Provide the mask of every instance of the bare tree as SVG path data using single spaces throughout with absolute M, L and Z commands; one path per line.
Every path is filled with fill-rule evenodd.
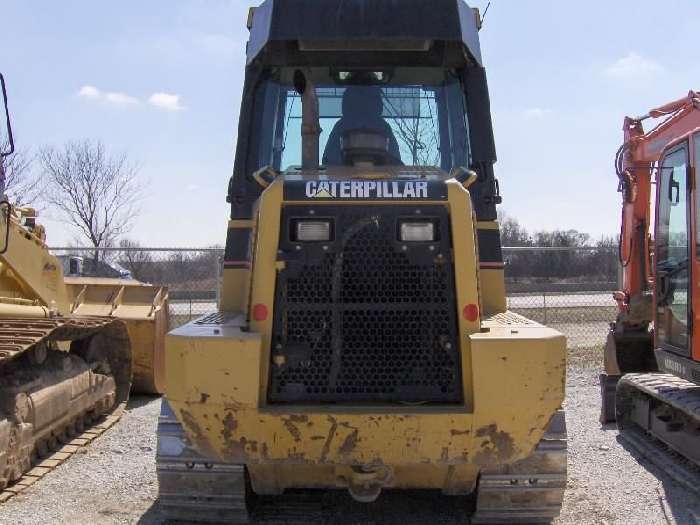
M 429 166 L 438 166 L 440 161 L 439 138 L 433 116 L 433 101 L 419 91 L 411 91 L 407 93 L 400 93 L 384 96 L 385 107 L 388 111 L 388 117 L 392 119 L 393 129 L 398 139 L 410 153 L 412 165 Z
M 154 261 L 150 252 L 141 249 L 141 245 L 137 242 L 129 239 L 121 239 L 118 246 L 123 249 L 119 257 L 118 262 L 132 274 L 133 278 L 143 282 L 150 282 L 154 281 Z
M 70 142 L 61 148 L 47 147 L 40 150 L 39 159 L 46 183 L 45 200 L 59 215 L 63 221 L 73 226 L 80 235 L 96 248 L 112 245 L 119 236 L 129 231 L 139 210 L 138 206 L 142 192 L 142 184 L 137 177 L 138 171 L 125 154 L 110 156 L 101 141 L 85 140 L 81 142 Z M 95 251 L 94 261 L 99 261 L 98 251 Z
M 34 173 L 34 157 L 29 150 L 16 149 L 14 153 L 5 157 L 1 157 L 0 160 L 3 164 L 5 175 L 5 190 L 8 195 L 10 200 L 14 205 L 19 206 L 35 205 L 42 195 L 42 191 L 41 178 Z M 5 151 L 9 149 L 8 144 L 3 144 L 0 150 Z

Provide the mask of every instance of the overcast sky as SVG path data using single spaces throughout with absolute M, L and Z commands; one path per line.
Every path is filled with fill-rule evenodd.
M 224 197 L 233 162 L 247 35 L 245 24 L 248 6 L 258 2 L 239 0 L 125 0 L 118 2 L 1 0 L 0 69 L 7 79 L 16 141 L 20 147 L 31 148 L 89 137 L 101 139 L 113 152 L 127 152 L 139 164 L 141 177 L 148 183 L 142 211 L 130 237 L 152 246 L 201 246 L 224 243 L 228 207 Z M 489 78 L 499 161 L 496 167 L 504 200 L 503 209 L 530 229 L 577 229 L 598 236 L 618 231 L 619 204 L 612 158 L 621 140 L 622 119 L 625 114 L 642 114 L 652 107 L 683 96 L 690 89 L 700 89 L 700 67 L 697 37 L 700 3 L 696 0 L 581 2 L 553 0 L 493 0 L 480 37 Z M 50 245 L 61 245 L 75 238 L 65 225 L 45 219 Z M 484 7 L 487 1 L 481 0 L 473 6 Z

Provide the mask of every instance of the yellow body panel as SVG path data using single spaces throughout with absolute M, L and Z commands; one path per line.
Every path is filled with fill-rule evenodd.
M 248 308 L 249 287 L 251 271 L 250 270 L 250 262 L 247 254 L 239 260 L 233 261 L 224 260 L 224 267 L 222 277 L 222 290 L 219 308 L 224 311 L 244 311 Z M 228 227 L 229 233 L 233 230 L 252 230 L 254 224 L 252 220 L 229 220 Z M 232 267 L 228 266 L 232 263 Z
M 484 322 L 483 331 L 470 335 L 471 357 L 470 367 L 480 372 L 474 376 L 474 410 L 465 406 L 419 407 L 374 406 L 370 408 L 298 406 L 268 407 L 260 395 L 258 379 L 265 355 L 260 334 L 244 332 L 236 325 L 203 326 L 192 323 L 172 332 L 167 337 L 168 354 L 166 369 L 169 401 L 196 448 L 210 456 L 226 462 L 243 463 L 319 465 L 387 465 L 392 467 L 416 465 L 490 465 L 511 463 L 531 453 L 556 409 L 562 404 L 564 391 L 565 340 L 555 331 L 536 324 L 492 326 Z
M 480 467 L 510 464 L 531 454 L 564 397 L 566 345 L 562 334 L 512 314 L 469 320 L 462 313 L 467 305 L 483 305 L 479 285 L 503 296 L 485 304 L 495 311 L 505 302 L 505 290 L 498 282 L 502 274 L 480 281 L 471 199 L 464 187 L 454 180 L 446 181 L 448 200 L 421 203 L 448 206 L 450 214 L 456 288 L 464 402 L 458 405 L 400 406 L 267 405 L 267 394 L 276 275 L 283 266 L 277 259 L 281 212 L 283 201 L 283 177 L 278 177 L 263 193 L 257 204 L 253 243 L 253 264 L 247 309 L 225 313 L 223 324 L 190 323 L 170 333 L 167 338 L 166 372 L 168 400 L 192 443 L 204 455 L 226 462 L 247 464 L 256 492 L 274 494 L 291 487 L 336 487 L 348 484 L 359 475 L 352 467 L 369 467 L 376 477 L 381 472 L 383 486 L 443 489 L 446 493 L 467 493 L 473 489 Z M 264 305 L 269 313 L 264 319 L 254 320 L 250 314 L 255 305 Z M 412 205 L 411 201 L 376 202 L 372 205 Z M 225 279 L 223 293 L 232 293 L 234 283 Z M 359 206 L 367 203 L 360 201 L 342 205 Z M 315 206 L 338 203 L 318 201 Z
M 69 299 L 63 279 L 62 265 L 57 258 L 50 254 L 42 239 L 38 237 L 20 225 L 17 219 L 13 214 L 10 219 L 7 251 L 0 256 L 0 302 L 6 302 L 10 303 L 12 299 L 20 298 L 32 301 L 39 305 L 47 307 L 58 313 L 68 313 L 70 308 Z
M 504 273 L 504 269 L 481 268 L 479 272 L 479 280 L 481 295 L 481 308 L 485 316 L 494 315 L 506 311 L 507 307 Z

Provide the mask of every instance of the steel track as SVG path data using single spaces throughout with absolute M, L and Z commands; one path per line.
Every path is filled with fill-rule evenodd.
M 163 398 L 158 425 L 158 441 L 156 463 L 159 486 L 159 505 L 166 518 L 175 521 L 189 521 L 209 523 L 248 523 L 248 514 L 246 506 L 246 490 L 245 469 L 244 465 L 232 465 L 213 463 L 196 452 L 189 444 L 180 425 L 166 400 Z
M 548 523 L 560 513 L 567 481 L 567 436 L 564 410 L 560 410 L 556 413 L 542 439 L 531 456 L 512 465 L 482 472 L 478 487 L 476 512 L 472 518 L 472 523 Z
M 74 429 L 65 429 L 60 431 L 61 435 L 68 435 L 70 439 L 64 446 L 59 442 L 54 450 L 49 452 L 45 459 L 40 460 L 15 483 L 0 492 L 0 505 L 27 489 L 67 460 L 81 449 L 85 447 L 119 421 L 124 411 L 126 403 L 120 405 L 109 414 L 96 420 L 93 425 L 82 432 L 73 433 Z
M 96 396 L 79 411 L 58 415 L 49 427 L 34 428 L 30 413 L 0 413 L 0 423 L 10 425 L 12 438 L 6 449 L 1 451 L 8 460 L 0 494 L 0 504 L 26 489 L 109 428 L 120 418 L 128 397 L 130 372 L 130 351 L 128 346 L 121 346 L 129 339 L 123 324 L 110 319 L 89 317 L 81 318 L 65 317 L 46 319 L 16 318 L 0 318 L 0 396 L 12 407 L 12 396 L 28 396 L 38 388 L 51 385 L 52 377 L 50 372 L 44 376 L 45 365 L 31 360 L 23 361 L 19 358 L 26 353 L 31 355 L 41 344 L 46 364 L 62 351 L 47 349 L 55 341 L 71 342 L 104 336 L 103 343 L 110 347 L 102 349 L 116 384 L 116 391 L 105 391 L 103 396 Z M 45 386 L 41 381 L 50 381 Z M 27 380 L 28 375 L 35 379 Z

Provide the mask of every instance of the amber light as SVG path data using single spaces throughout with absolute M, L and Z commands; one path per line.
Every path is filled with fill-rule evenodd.
M 463 315 L 464 319 L 470 322 L 474 322 L 478 320 L 479 316 L 479 310 L 478 305 L 472 303 L 464 307 L 463 311 Z
M 267 320 L 268 316 L 268 309 L 266 305 L 262 304 L 256 304 L 253 308 L 253 314 L 252 316 L 255 321 L 260 322 Z

